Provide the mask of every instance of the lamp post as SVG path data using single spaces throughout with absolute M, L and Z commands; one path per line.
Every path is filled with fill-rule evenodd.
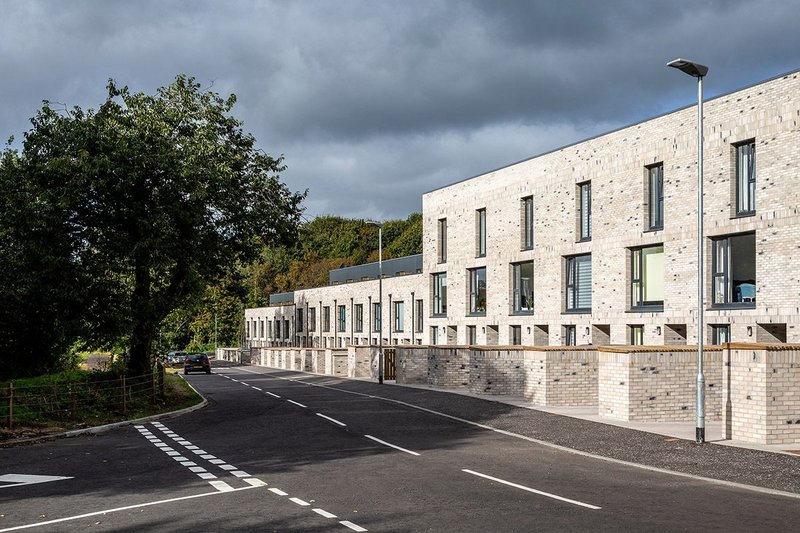
M 703 90 L 702 85 L 703 77 L 708 73 L 708 67 L 692 61 L 679 58 L 669 62 L 667 66 L 676 68 L 693 77 L 697 78 L 698 84 L 697 141 L 697 218 L 698 222 L 697 239 L 698 243 L 697 252 L 698 267 L 697 272 L 697 328 L 698 346 L 697 351 L 698 365 L 696 397 L 696 441 L 699 445 L 705 442 L 705 381 L 703 369 L 704 318 L 703 285 L 704 278 L 703 273 L 703 149 Z
M 379 313 L 379 348 L 378 371 L 378 383 L 383 385 L 384 377 L 384 360 L 382 336 L 383 324 L 382 288 L 382 227 L 383 223 L 372 220 L 366 220 L 367 223 L 377 226 L 379 231 Z

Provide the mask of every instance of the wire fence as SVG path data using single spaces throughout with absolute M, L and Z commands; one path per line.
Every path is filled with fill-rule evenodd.
M 16 425 L 22 425 L 69 419 L 95 414 L 102 417 L 111 414 L 125 414 L 148 403 L 155 405 L 164 398 L 164 366 L 159 363 L 153 373 L 137 376 L 121 376 L 117 378 L 108 378 L 107 374 L 89 375 L 80 379 L 65 379 L 43 385 L 31 386 L 15 386 L 13 380 L 0 388 L 0 423 L 5 422 L 5 427 L 11 430 Z

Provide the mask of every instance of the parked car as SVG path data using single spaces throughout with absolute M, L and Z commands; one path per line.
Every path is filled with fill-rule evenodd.
M 190 353 L 185 356 L 184 363 L 184 374 L 188 374 L 192 371 L 203 371 L 207 374 L 211 373 L 210 361 L 207 355 L 202 353 Z

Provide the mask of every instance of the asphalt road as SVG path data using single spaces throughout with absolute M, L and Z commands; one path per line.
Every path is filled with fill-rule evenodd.
M 468 423 L 443 413 L 445 405 L 428 405 L 412 392 L 398 400 L 400 388 L 254 367 L 217 368 L 212 375 L 190 375 L 188 379 L 210 402 L 206 408 L 174 418 L 113 430 L 100 435 L 65 439 L 34 445 L 0 450 L 0 532 L 27 529 L 34 531 L 363 531 L 521 531 L 658 530 L 795 531 L 800 520 L 800 500 L 636 468 L 543 445 L 517 435 L 486 429 L 479 413 Z M 24 485 L 24 476 L 56 476 L 67 478 Z M 454 405 L 465 405 L 464 397 L 443 394 Z

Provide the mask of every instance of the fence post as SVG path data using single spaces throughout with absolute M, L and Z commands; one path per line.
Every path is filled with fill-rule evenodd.
M 121 382 L 122 404 L 122 413 L 125 414 L 126 412 L 126 393 L 125 395 L 126 388 L 125 375 L 123 374 L 121 378 Z
M 77 417 L 77 401 L 75 387 L 75 383 L 71 381 L 70 387 L 71 391 L 72 409 L 72 417 L 75 418 Z
M 8 389 L 8 405 L 7 403 L 8 411 L 8 429 L 11 430 L 13 429 L 13 382 L 9 382 Z

